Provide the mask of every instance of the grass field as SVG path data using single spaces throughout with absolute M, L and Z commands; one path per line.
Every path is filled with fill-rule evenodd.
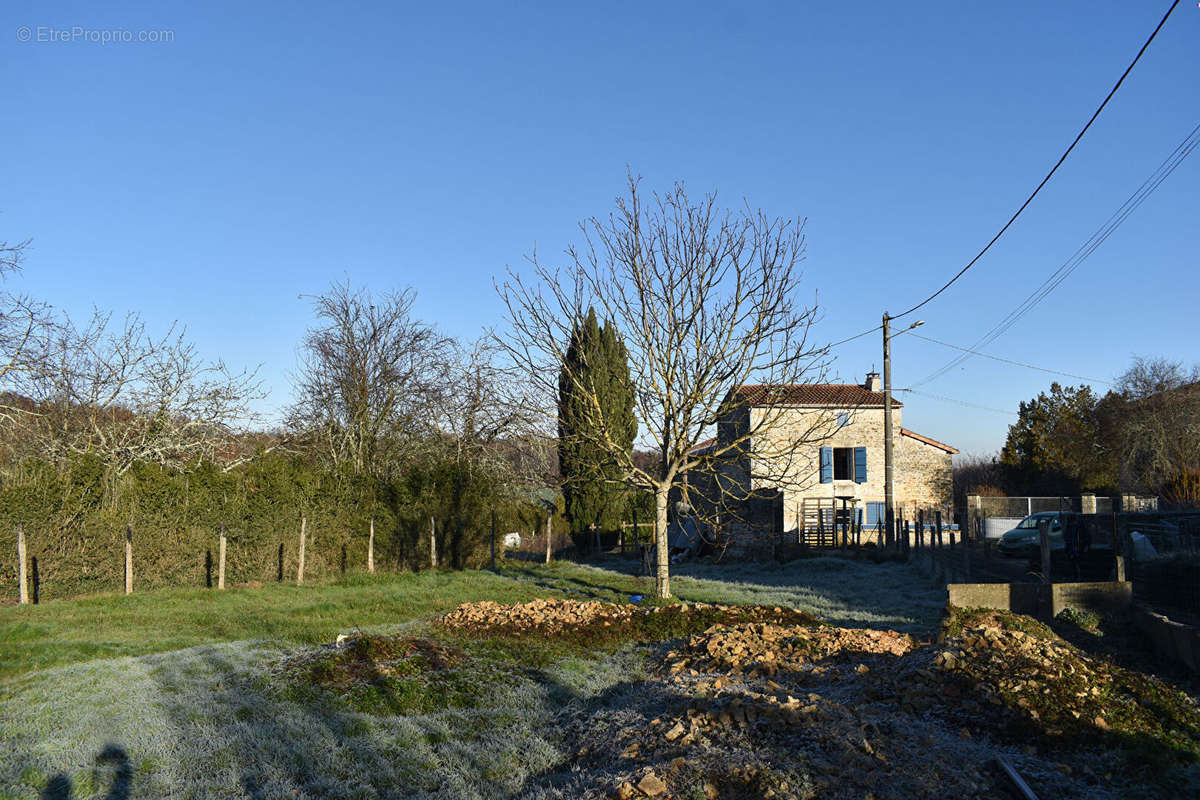
M 564 759 L 556 721 L 601 697 L 610 703 L 641 674 L 643 654 L 631 645 L 598 652 L 556 653 L 554 659 L 531 668 L 527 655 L 467 644 L 475 680 L 487 681 L 486 702 L 411 713 L 377 711 L 328 697 L 290 690 L 279 663 L 353 630 L 427 634 L 429 618 L 469 601 L 520 602 L 543 596 L 627 601 L 630 594 L 650 594 L 651 580 L 631 575 L 631 562 L 614 561 L 603 568 L 561 563 L 546 566 L 508 560 L 498 574 L 476 572 L 359 576 L 328 584 L 214 591 L 180 590 L 56 601 L 38 607 L 0 607 L 0 797 L 144 797 L 315 798 L 556 796 L 553 787 L 534 784 Z M 840 559 L 811 559 L 780 566 L 696 565 L 676 570 L 675 595 L 685 601 L 783 605 L 807 610 L 837 624 L 922 631 L 935 626 L 945 595 L 904 565 L 859 563 Z

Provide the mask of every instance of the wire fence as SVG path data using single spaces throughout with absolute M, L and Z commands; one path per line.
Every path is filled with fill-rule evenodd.
M 1081 513 L 1080 498 L 986 497 L 965 511 L 967 542 L 975 568 L 972 580 L 980 582 L 1028 581 L 1099 581 L 1123 578 L 1132 582 L 1135 598 L 1149 606 L 1194 620 L 1200 620 L 1200 511 L 1159 510 L 1155 499 L 1128 495 L 1117 498 L 1083 498 L 1083 506 L 1094 504 L 1092 513 Z M 1048 523 L 1049 573 L 1043 561 L 1036 521 L 1040 518 Z

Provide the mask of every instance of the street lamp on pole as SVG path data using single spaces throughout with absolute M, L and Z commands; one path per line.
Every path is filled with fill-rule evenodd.
M 894 466 L 893 448 L 891 368 L 890 343 L 892 338 L 924 324 L 923 320 L 916 321 L 906 329 L 895 334 L 890 333 L 890 322 L 892 318 L 885 312 L 882 319 L 883 345 L 884 434 L 885 482 L 885 544 L 890 546 L 896 542 L 895 529 Z

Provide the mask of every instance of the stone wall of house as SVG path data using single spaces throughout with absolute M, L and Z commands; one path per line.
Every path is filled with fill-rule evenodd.
M 902 501 L 906 509 L 941 509 L 945 512 L 950 512 L 952 500 L 952 455 L 941 449 L 921 442 L 906 436 L 900 436 L 895 449 L 895 493 L 898 501 Z
M 885 496 L 884 413 L 881 407 L 850 409 L 811 407 L 767 410 L 756 408 L 722 431 L 724 439 L 761 424 L 763 413 L 783 414 L 781 418 L 753 441 L 753 458 L 737 457 L 723 459 L 712 475 L 693 477 L 697 494 L 720 498 L 715 504 L 703 504 L 710 519 L 717 512 L 731 523 L 729 556 L 760 557 L 779 542 L 779 517 L 785 531 L 794 530 L 801 524 L 803 500 L 853 497 L 860 509 L 868 502 L 882 502 Z M 892 414 L 897 508 L 907 520 L 914 518 L 918 509 L 949 508 L 952 484 L 951 455 L 943 450 L 901 434 L 901 410 L 894 407 Z M 820 452 L 820 447 L 843 448 L 866 447 L 867 480 L 860 484 L 851 479 L 820 483 Z M 773 509 L 761 500 L 777 491 Z M 747 501 L 748 487 L 760 500 Z M 753 476 L 752 487 L 747 486 L 747 466 Z M 724 492 L 717 490 L 718 483 L 736 490 Z M 796 440 L 807 442 L 789 453 Z M 848 415 L 841 424 L 840 415 Z
M 763 463 L 764 459 L 756 459 L 755 474 L 766 476 L 755 480 L 756 486 L 773 486 L 781 488 L 784 494 L 784 526 L 787 531 L 797 527 L 803 498 L 855 497 L 860 505 L 867 501 L 882 501 L 885 495 L 884 440 L 884 412 L 881 406 L 855 409 L 802 408 L 788 409 L 784 418 L 771 430 L 764 448 L 755 447 L 756 452 L 780 449 L 778 443 L 782 436 L 785 442 L 804 435 L 814 440 L 796 453 L 793 461 L 782 470 L 772 470 Z M 849 448 L 866 446 L 867 458 L 867 481 L 860 484 L 850 480 L 836 480 L 831 483 L 820 484 L 819 453 L 820 447 Z M 898 452 L 900 445 L 901 410 L 895 407 L 892 412 L 894 452 Z M 838 426 L 838 414 L 848 414 L 848 425 Z M 897 483 L 897 498 L 901 496 Z

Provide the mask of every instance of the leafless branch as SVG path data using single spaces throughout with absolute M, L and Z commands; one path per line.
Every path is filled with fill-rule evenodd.
M 807 337 L 817 309 L 797 302 L 805 244 L 802 220 L 771 218 L 746 206 L 736 212 L 718 210 L 714 194 L 693 202 L 679 183 L 666 194 L 643 198 L 638 177 L 629 176 L 628 191 L 608 218 L 591 218 L 581 225 L 583 244 L 567 249 L 566 267 L 554 268 L 531 255 L 532 278 L 511 271 L 498 291 L 507 306 L 510 331 L 501 341 L 510 359 L 523 368 L 547 410 L 552 409 L 571 333 L 589 306 L 618 326 L 628 351 L 642 449 L 658 450 L 662 458 L 653 470 L 639 464 L 611 437 L 598 396 L 590 403 L 595 417 L 584 435 L 618 465 L 625 483 L 654 491 L 657 503 L 660 594 L 668 594 L 665 531 L 670 490 L 685 486 L 683 476 L 705 470 L 719 474 L 722 494 L 747 493 L 767 479 L 796 476 L 787 466 L 792 455 L 825 433 L 829 420 L 815 419 L 806 430 L 782 430 L 792 417 L 783 406 L 742 408 L 734 387 L 758 383 L 784 391 L 788 386 L 821 381 L 827 368 L 826 351 L 810 344 Z M 583 396 L 595 391 L 581 375 L 574 380 Z M 717 444 L 700 454 L 696 446 L 715 433 Z M 755 464 L 747 463 L 752 440 Z

